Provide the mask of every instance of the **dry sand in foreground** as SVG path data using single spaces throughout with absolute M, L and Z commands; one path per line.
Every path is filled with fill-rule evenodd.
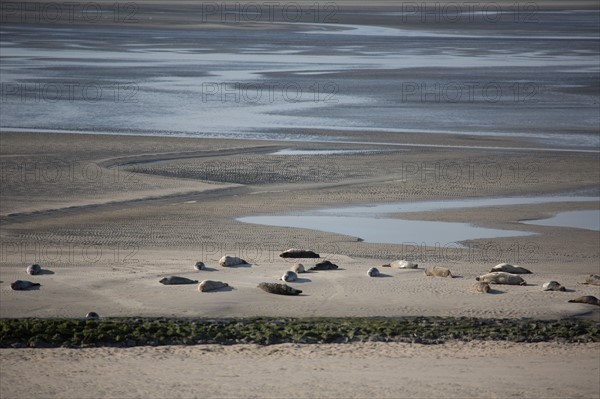
M 0 397 L 29 399 L 54 397 L 83 399 L 88 398 L 285 398 L 508 398 L 597 398 L 600 394 L 598 381 L 600 373 L 599 344 L 562 345 L 553 343 L 521 344 L 498 342 L 454 343 L 432 346 L 395 343 L 371 343 L 308 345 L 287 344 L 267 346 L 244 345 L 222 346 L 216 345 L 80 349 L 1 349 Z

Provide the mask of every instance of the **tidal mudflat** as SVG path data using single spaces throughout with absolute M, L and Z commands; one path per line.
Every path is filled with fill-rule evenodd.
M 599 231 L 558 223 L 543 225 L 522 223 L 598 210 L 598 11 L 595 2 L 538 2 L 536 8 L 512 9 L 514 3 L 496 3 L 505 11 L 495 23 L 486 9 L 462 11 L 460 19 L 425 20 L 402 4 L 383 2 L 362 6 L 347 0 L 298 19 L 246 20 L 243 7 L 226 19 L 198 2 L 139 2 L 134 13 L 90 22 L 77 13 L 74 21 L 35 21 L 35 7 L 3 9 L 1 31 L 0 196 L 0 317 L 27 329 L 40 347 L 48 339 L 64 348 L 1 348 L 0 393 L 1 397 L 282 397 L 292 393 L 299 397 L 597 397 L 599 306 L 568 301 L 577 296 L 600 296 L 599 287 L 581 283 L 591 274 L 599 274 Z M 261 281 L 274 283 L 299 260 L 309 269 L 317 260 L 280 258 L 280 252 L 289 248 L 311 249 L 340 268 L 307 272 L 288 285 L 303 291 L 299 296 L 276 296 L 256 288 Z M 368 342 L 396 333 L 385 323 L 405 317 L 427 336 L 430 320 L 450 320 L 459 329 L 444 331 L 444 342 Z M 95 339 L 121 344 L 138 338 L 102 328 L 114 319 L 152 324 L 161 345 L 140 339 L 135 347 L 68 348 L 69 343 Z M 523 276 L 528 285 L 498 285 L 485 295 L 472 290 L 475 279 L 502 261 L 523 266 L 534 273 Z M 263 215 L 292 215 L 306 217 L 352 217 L 356 233 L 326 229 L 335 221 L 316 219 L 310 229 L 240 222 Z M 391 243 L 365 239 L 365 219 L 377 221 L 404 220 L 427 228 Z M 248 343 L 223 341 L 218 327 L 197 327 L 194 320 L 231 320 L 243 332 L 243 321 L 258 317 L 272 320 L 248 331 Z M 172 275 L 199 281 L 209 279 L 228 283 L 228 290 L 200 293 L 195 285 L 162 286 L 158 281 Z M 464 237 L 457 246 L 436 235 L 445 223 L 453 242 L 459 239 L 456 226 L 478 226 L 495 234 Z M 472 334 L 508 319 L 506 336 Z M 423 267 L 448 267 L 456 278 L 427 277 Z M 10 283 L 26 279 L 41 284 L 36 291 L 13 291 Z M 221 267 L 218 260 L 227 255 L 244 258 L 244 267 Z M 397 258 L 420 264 L 418 269 L 383 268 Z M 558 280 L 567 291 L 542 291 L 544 282 Z M 272 342 L 275 327 L 292 336 L 292 341 Z M 26 267 L 37 262 L 46 273 L 28 276 Z M 57 324 L 49 337 L 34 320 Z M 30 375 L 32 361 L 41 372 L 23 385 L 23 375 Z M 408 211 L 388 204 L 430 204 Z M 60 319 L 83 326 L 82 330 L 61 328 Z M 100 321 L 82 321 L 90 311 L 100 315 Z M 555 198 L 550 201 L 517 201 L 513 198 Z M 373 266 L 381 271 L 381 277 L 366 276 Z M 336 339 L 311 344 L 321 334 Z M 560 194 L 587 200 L 555 200 Z M 341 216 L 315 210 L 344 210 Z M 168 341 L 180 335 L 195 342 Z M 179 330 L 169 320 L 186 320 Z M 329 317 L 344 327 L 330 327 Z

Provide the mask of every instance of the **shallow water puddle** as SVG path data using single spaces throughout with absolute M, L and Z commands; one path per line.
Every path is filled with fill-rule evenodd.
M 297 149 L 289 148 L 287 149 L 282 149 L 272 153 L 269 155 L 326 155 L 349 154 L 355 154 L 377 152 L 383 150 L 363 149 L 350 150 L 336 149 Z
M 544 219 L 521 221 L 521 223 L 525 224 L 547 226 L 568 227 L 584 229 L 596 231 L 600 231 L 600 210 L 580 210 L 576 211 L 571 211 L 561 212 L 550 218 Z
M 393 218 L 385 216 L 394 213 L 406 213 L 492 206 L 562 202 L 598 201 L 598 197 L 555 196 L 557 197 L 518 197 L 467 199 L 444 201 L 401 202 L 316 210 L 293 215 L 276 215 L 243 217 L 236 219 L 242 222 L 273 226 L 302 228 L 322 231 L 358 237 L 367 242 L 376 243 L 401 244 L 413 243 L 424 244 L 428 246 L 446 246 L 450 244 L 456 247 L 465 247 L 459 243 L 464 240 L 510 237 L 521 237 L 534 235 L 537 233 L 520 231 L 485 228 L 466 223 L 408 220 Z

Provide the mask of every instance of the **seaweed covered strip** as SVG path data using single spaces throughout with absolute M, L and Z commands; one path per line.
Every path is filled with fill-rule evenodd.
M 580 342 L 600 342 L 600 323 L 588 320 L 567 319 L 562 320 L 482 319 L 474 318 L 409 317 L 405 318 L 251 318 L 229 319 L 145 318 L 109 318 L 98 320 L 68 319 L 0 319 L 0 347 L 73 347 L 161 345 L 226 344 L 251 343 L 264 345 L 282 343 L 340 343 L 366 341 L 403 342 L 437 344 L 452 340 L 470 341 L 475 340 L 498 340 L 514 342 L 543 342 L 554 341 L 571 343 Z

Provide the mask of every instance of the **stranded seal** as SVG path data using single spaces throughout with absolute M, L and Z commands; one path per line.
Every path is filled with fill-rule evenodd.
M 593 296 L 582 296 L 570 300 L 567 302 L 577 303 L 581 303 L 595 305 L 600 306 L 600 300 L 597 298 Z
M 30 275 L 36 275 L 40 274 L 41 270 L 41 266 L 38 264 L 33 264 L 29 266 L 28 266 L 26 270 L 26 272 Z
M 312 251 L 292 248 L 281 253 L 279 256 L 283 258 L 320 258 L 320 255 Z
M 492 284 L 515 285 L 527 285 L 526 281 L 518 275 L 504 272 L 491 272 L 475 278 L 477 281 L 486 282 Z
M 475 284 L 474 282 L 473 288 L 476 292 L 485 293 L 489 293 L 491 288 L 490 287 L 489 283 L 485 282 L 476 282 Z
M 245 260 L 238 257 L 230 256 L 227 255 L 222 257 L 219 261 L 219 265 L 223 267 L 228 267 L 240 265 L 249 265 L 249 263 L 245 261 Z
M 374 267 L 372 267 L 367 271 L 367 275 L 370 277 L 376 277 L 380 276 L 380 273 L 378 269 Z
M 452 278 L 454 277 L 449 269 L 444 267 L 435 266 L 435 267 L 426 268 L 424 271 L 425 275 L 429 276 L 440 277 L 448 277 Z
M 316 265 L 310 268 L 310 270 L 334 270 L 338 269 L 338 266 L 327 260 L 326 260 L 316 264 Z
M 543 291 L 566 291 L 566 288 L 559 283 L 555 281 L 550 281 L 545 283 L 544 283 L 542 287 L 543 287 Z
M 381 266 L 384 267 L 390 267 L 404 269 L 414 269 L 418 268 L 418 264 L 416 263 L 404 260 L 395 260 L 389 264 L 385 264 Z
M 513 265 L 506 263 L 501 263 L 491 268 L 490 272 L 504 272 L 514 274 L 531 274 L 532 272 L 525 268 Z
M 256 286 L 266 292 L 279 295 L 299 295 L 302 291 L 289 286 L 284 283 L 271 283 L 263 282 Z
M 42 285 L 38 283 L 34 283 L 30 281 L 22 280 L 16 280 L 15 282 L 11 283 L 11 289 L 16 290 L 28 290 L 32 288 Z
M 167 276 L 158 281 L 160 282 L 159 283 L 166 285 L 176 285 L 189 284 L 193 284 L 198 283 L 198 280 L 192 280 L 184 277 L 176 276 Z
M 286 282 L 292 282 L 297 280 L 297 274 L 293 271 L 286 271 L 280 279 Z
M 221 289 L 229 286 L 227 283 L 219 281 L 209 280 L 204 280 L 199 284 L 198 289 L 198 291 L 203 292 L 211 291 Z

